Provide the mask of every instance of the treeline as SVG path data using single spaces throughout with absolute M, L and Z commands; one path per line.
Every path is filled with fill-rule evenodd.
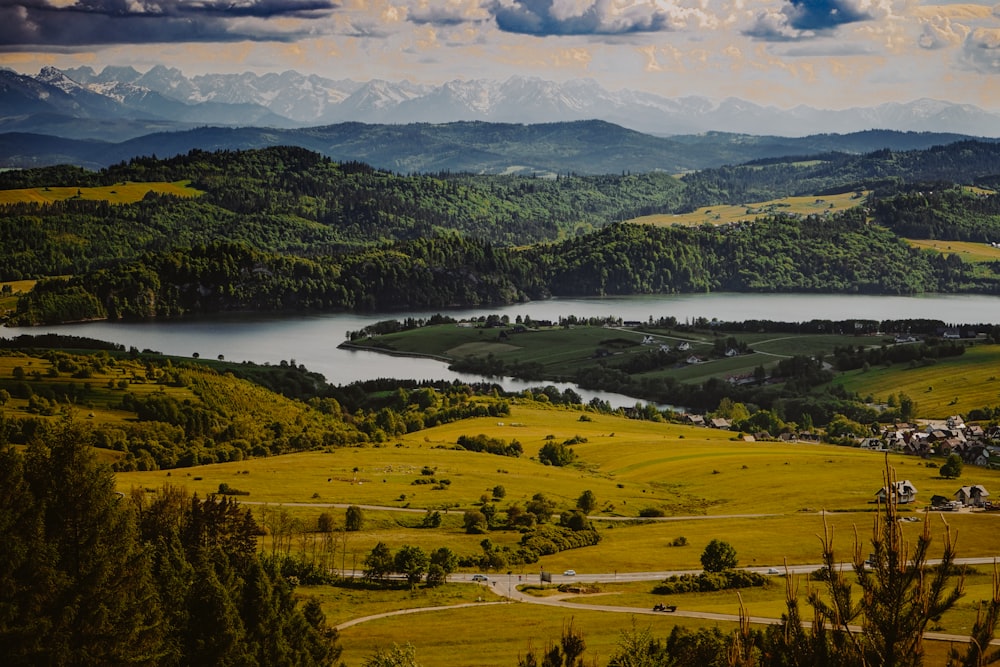
M 205 195 L 190 199 L 151 194 L 136 204 L 113 205 L 104 201 L 68 200 L 52 204 L 11 204 L 0 207 L 5 222 L 0 237 L 5 252 L 0 261 L 0 281 L 94 271 L 147 252 L 158 253 L 220 241 L 247 245 L 258 251 L 306 257 L 327 256 L 344 249 L 451 234 L 504 246 L 549 241 L 645 213 L 672 210 L 680 200 L 681 184 L 669 175 L 659 173 L 615 176 L 567 176 L 554 180 L 509 176 L 398 175 L 359 163 L 337 163 L 302 148 L 278 147 L 258 150 L 209 153 L 197 150 L 171 159 L 139 158 L 96 173 L 60 167 L 0 173 L 0 188 L 113 185 L 125 181 L 188 181 Z
M 340 655 L 336 631 L 327 624 L 317 600 L 302 601 L 274 563 L 257 553 L 257 539 L 262 530 L 247 511 L 228 499 L 190 497 L 177 488 L 166 487 L 152 495 L 140 490 L 127 497 L 116 493 L 112 471 L 96 464 L 77 426 L 64 425 L 44 441 L 32 440 L 23 454 L 5 446 L 0 451 L 0 523 L 4 536 L 0 546 L 0 647 L 6 665 L 81 664 L 191 665 L 196 664 L 280 665 L 333 665 Z
M 997 275 L 971 270 L 960 258 L 915 250 L 883 227 L 869 224 L 861 211 L 854 210 L 828 217 L 812 216 L 802 221 L 778 215 L 736 228 L 666 228 L 627 224 L 613 225 L 595 233 L 521 251 L 456 237 L 419 239 L 321 260 L 264 253 L 242 245 L 220 243 L 164 253 L 142 255 L 132 263 L 71 278 L 45 280 L 19 301 L 14 322 L 29 324 L 104 318 L 121 319 L 165 318 L 226 311 L 377 310 L 506 304 L 552 296 L 589 296 L 719 291 L 826 292 L 885 294 L 968 291 L 992 293 L 1000 289 Z
M 743 165 L 708 169 L 683 176 L 686 210 L 721 203 L 740 205 L 794 195 L 819 195 L 856 191 L 874 190 L 881 195 L 894 193 L 908 183 L 945 181 L 970 185 L 981 179 L 995 178 L 1000 172 L 1000 144 L 993 142 L 964 141 L 923 150 L 897 151 L 886 149 L 862 155 L 836 153 L 753 162 Z
M 909 188 L 907 192 L 888 197 L 880 198 L 873 202 L 872 210 L 876 220 L 901 236 L 916 239 L 935 239 L 989 243 L 1000 242 L 1000 195 L 974 192 L 948 183 L 937 183 Z

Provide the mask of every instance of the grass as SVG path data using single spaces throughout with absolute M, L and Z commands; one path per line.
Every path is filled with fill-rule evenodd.
M 184 197 L 199 197 L 203 192 L 190 187 L 190 180 L 171 182 L 133 182 L 121 183 L 110 186 L 88 187 L 52 187 L 0 190 L 0 204 L 29 203 L 50 204 L 54 202 L 72 199 L 98 201 L 105 201 L 115 204 L 123 204 L 139 202 L 148 192 Z
M 834 213 L 854 208 L 864 201 L 852 192 L 835 195 L 788 197 L 762 202 L 739 205 L 718 205 L 702 207 L 690 213 L 682 214 L 660 214 L 638 217 L 629 222 L 659 226 L 681 225 L 685 226 L 718 225 L 749 221 L 771 214 L 780 213 L 806 216 L 815 214 Z
M 584 609 L 573 610 L 516 603 L 428 612 L 372 621 L 348 628 L 340 632 L 341 644 L 344 648 L 343 658 L 347 664 L 360 665 L 376 648 L 411 642 L 416 648 L 417 662 L 428 667 L 448 665 L 454 667 L 510 667 L 532 647 L 537 653 L 553 642 L 557 642 L 565 627 L 570 623 L 584 635 L 587 647 L 584 657 L 588 664 L 593 660 L 605 665 L 612 655 L 622 632 L 631 629 L 633 617 L 627 614 L 611 614 Z M 656 637 L 665 637 L 679 621 L 690 628 L 719 626 L 725 634 L 736 628 L 734 624 L 648 615 L 634 618 L 636 628 L 650 627 Z
M 862 396 L 870 395 L 881 402 L 891 394 L 906 393 L 916 404 L 915 412 L 922 417 L 940 419 L 956 414 L 966 414 L 972 409 L 1000 405 L 1000 384 L 997 380 L 997 368 L 1000 361 L 1000 345 L 976 345 L 968 348 L 962 356 L 938 360 L 932 365 L 911 368 L 895 366 L 852 371 L 838 375 L 834 382 Z
M 642 327 L 638 330 L 585 326 L 569 328 L 554 327 L 521 333 L 508 333 L 507 339 L 501 339 L 499 329 L 469 328 L 450 324 L 431 326 L 354 342 L 359 345 L 409 354 L 431 355 L 451 360 L 463 357 L 492 355 L 506 363 L 541 363 L 546 378 L 553 380 L 570 380 L 581 369 L 602 364 L 619 365 L 630 356 L 647 353 L 665 344 L 674 348 L 683 341 L 692 346 L 685 355 L 694 354 L 707 358 L 717 338 L 714 332 L 661 330 Z M 797 354 L 830 354 L 835 346 L 866 344 L 882 344 L 880 340 L 840 334 L 792 334 L 739 333 L 733 336 L 746 343 L 758 353 L 728 358 L 710 358 L 707 362 L 694 365 L 683 363 L 642 374 L 650 377 L 669 376 L 685 382 L 702 382 L 712 377 L 751 374 L 758 365 L 770 366 L 780 359 Z M 612 351 L 610 357 L 599 358 L 594 354 L 601 348 Z M 654 345 L 643 345 L 642 341 L 647 334 L 653 337 Z
M 579 422 L 581 412 L 525 402 L 514 405 L 510 417 L 463 421 L 410 434 L 387 446 L 303 453 L 166 472 L 119 473 L 118 488 L 154 487 L 168 481 L 204 495 L 215 491 L 221 481 L 250 492 L 242 501 L 306 504 L 285 509 L 308 526 L 322 512 L 331 512 L 339 523 L 343 510 L 319 506 L 336 502 L 423 508 L 457 505 L 438 530 L 418 528 L 423 514 L 366 510 L 364 530 L 340 535 L 332 557 L 337 567 L 357 567 L 377 541 L 396 549 L 407 543 L 429 550 L 445 545 L 460 555 L 479 554 L 482 535 L 465 535 L 460 522 L 461 508 L 472 507 L 498 483 L 507 490 L 500 508 L 541 491 L 568 509 L 584 489 L 594 490 L 600 504 L 597 514 L 633 516 L 653 505 L 670 514 L 708 517 L 670 521 L 629 523 L 597 521 L 603 538 L 599 545 L 543 557 L 539 563 L 511 568 L 530 582 L 541 567 L 553 573 L 572 567 L 580 573 L 699 569 L 700 552 L 711 539 L 722 537 L 736 548 L 741 566 L 818 563 L 825 507 L 840 558 L 850 558 L 856 533 L 864 540 L 875 516 L 870 501 L 880 484 L 885 457 L 868 451 L 825 445 L 732 442 L 732 433 L 675 424 L 644 422 L 591 413 L 592 422 Z M 650 608 L 652 583 L 620 584 L 604 583 L 605 595 L 580 599 L 581 610 L 518 604 L 488 605 L 423 612 L 361 623 L 340 632 L 347 664 L 359 664 L 379 646 L 412 642 L 419 662 L 425 665 L 512 665 L 531 645 L 538 649 L 557 639 L 569 621 L 585 633 L 589 657 L 605 663 L 633 616 L 586 610 L 586 603 Z M 450 584 L 436 591 L 370 591 L 362 588 L 302 587 L 300 593 L 318 595 L 333 623 L 396 609 L 471 602 L 483 595 L 483 588 L 469 584 Z M 960 484 L 979 483 L 1000 488 L 998 471 L 967 468 L 962 480 L 943 480 L 920 460 L 893 455 L 889 459 L 901 478 L 913 480 L 923 500 L 937 493 L 950 496 Z M 945 516 L 957 537 L 960 557 L 989 556 L 1000 552 L 999 515 L 958 513 Z M 459 435 L 481 433 L 523 442 L 527 456 L 516 459 L 449 449 Z M 529 458 L 550 434 L 559 440 L 579 435 L 588 441 L 574 446 L 581 464 L 566 468 L 545 467 Z M 975 613 L 971 602 L 988 596 L 988 576 L 969 581 L 969 595 L 940 625 L 947 631 L 964 632 Z M 733 594 L 672 595 L 670 602 L 686 609 L 731 613 L 737 607 Z M 778 616 L 784 607 L 782 586 L 743 595 L 751 615 Z M 645 615 L 636 619 L 638 627 L 652 626 L 655 637 L 665 637 L 674 625 L 717 625 L 728 633 L 734 624 Z M 412 484 L 426 465 L 453 482 L 441 492 Z M 932 558 L 940 554 L 942 522 L 931 514 Z M 487 537 L 496 544 L 515 546 L 521 534 L 494 530 Z M 922 526 L 919 521 L 903 525 L 911 542 Z M 925 518 L 918 508 L 904 508 L 903 516 Z M 689 546 L 669 546 L 683 535 Z
M 910 245 L 917 248 L 934 251 L 945 255 L 958 254 L 964 261 L 975 263 L 1000 261 L 1000 249 L 983 243 L 941 240 L 931 240 L 903 239 Z

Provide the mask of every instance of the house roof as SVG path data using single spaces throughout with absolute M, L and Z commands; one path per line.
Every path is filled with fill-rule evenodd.
M 908 480 L 901 480 L 894 483 L 895 491 L 898 495 L 913 494 L 917 493 L 916 487 Z M 875 494 L 881 496 L 887 496 L 889 492 L 889 487 L 883 487 Z
M 981 485 L 962 486 L 954 495 L 958 495 L 962 494 L 968 497 L 972 497 L 976 496 L 981 497 L 987 497 L 991 494 Z

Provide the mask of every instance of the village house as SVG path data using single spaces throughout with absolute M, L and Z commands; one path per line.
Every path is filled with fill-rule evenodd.
M 915 486 L 908 480 L 896 481 L 892 486 L 883 487 L 875 494 L 880 502 L 887 502 L 891 492 L 898 504 L 907 504 L 915 501 L 917 490 Z
M 957 501 L 968 507 L 982 507 L 986 501 L 990 494 L 982 485 L 962 486 L 954 495 Z

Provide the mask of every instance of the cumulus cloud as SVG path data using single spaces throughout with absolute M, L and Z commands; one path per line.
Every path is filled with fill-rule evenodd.
M 631 0 L 493 0 L 484 6 L 492 14 L 500 31 L 540 36 L 565 35 L 620 35 L 633 33 L 666 31 L 686 24 L 687 20 L 705 20 L 710 17 L 700 7 L 688 8 L 660 0 L 635 1 Z
M 953 23 L 948 17 L 941 17 L 922 21 L 922 31 L 918 39 L 918 45 L 922 48 L 930 50 L 940 49 L 959 45 L 966 39 L 970 32 L 968 27 L 959 23 Z
M 961 59 L 966 65 L 979 72 L 990 74 L 1000 74 L 1000 29 L 980 28 L 971 32 L 964 42 Z
M 847 24 L 887 17 L 892 14 L 892 0 L 787 0 L 777 7 L 766 7 L 757 11 L 750 27 L 744 30 L 744 34 L 753 38 L 766 41 L 798 41 L 829 34 L 839 26 Z
M 125 0 L 78 0 L 69 3 L 52 0 L 5 0 L 0 10 L 0 46 L 15 47 L 37 46 L 58 47 L 175 42 L 242 41 L 288 41 L 310 34 L 309 21 L 326 16 L 338 6 L 331 0 L 191 0 L 187 1 Z M 270 23 L 271 19 L 297 19 L 293 25 Z

